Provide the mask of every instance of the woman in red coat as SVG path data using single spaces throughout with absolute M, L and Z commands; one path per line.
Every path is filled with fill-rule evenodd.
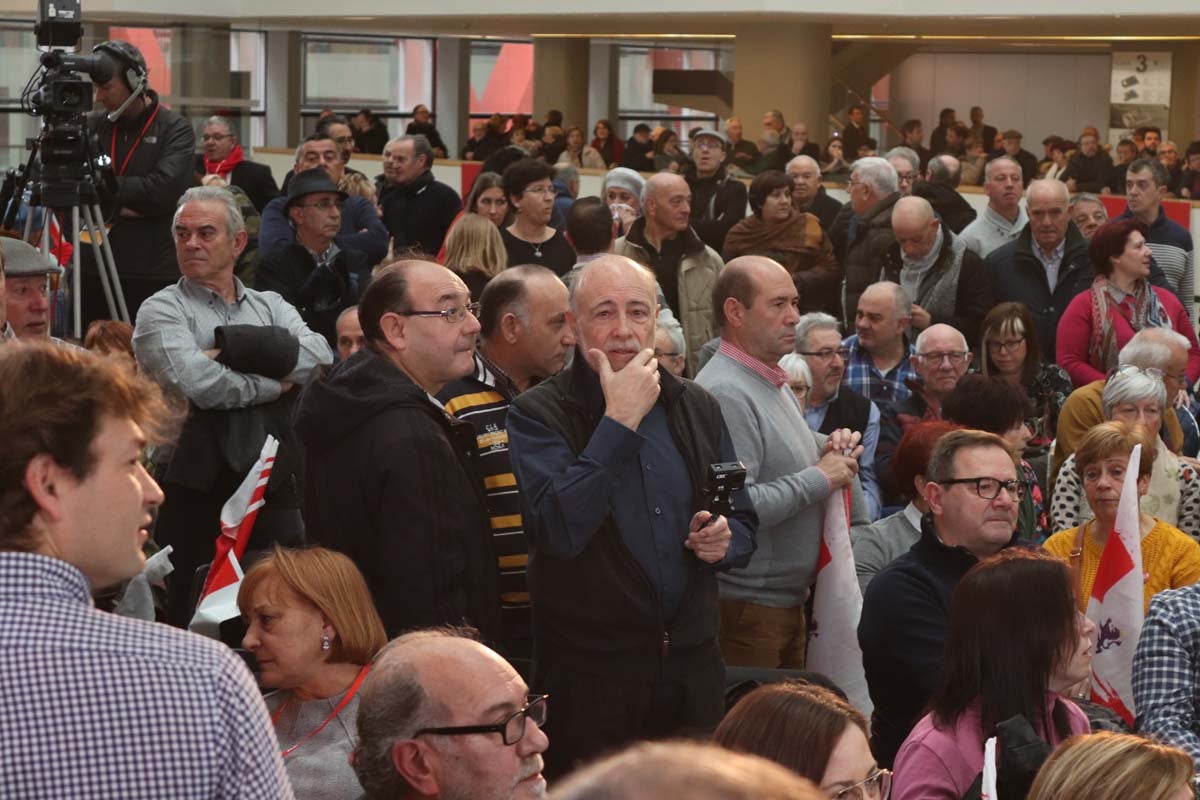
M 1091 239 L 1089 254 L 1097 275 L 1091 289 L 1076 296 L 1064 312 L 1058 324 L 1056 362 L 1065 369 L 1076 388 L 1105 378 L 1109 370 L 1116 367 L 1118 352 L 1137 332 L 1146 328 L 1172 328 L 1190 341 L 1186 383 L 1193 384 L 1200 378 L 1200 348 L 1185 309 L 1172 292 L 1148 284 L 1151 252 L 1145 241 L 1146 226 L 1130 218 L 1111 220 L 1098 229 Z

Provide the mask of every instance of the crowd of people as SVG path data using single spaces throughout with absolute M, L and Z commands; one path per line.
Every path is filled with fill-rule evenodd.
M 122 283 L 111 287 L 93 266 L 80 283 L 88 326 L 81 342 L 54 336 L 50 291 L 67 288 L 59 258 L 14 238 L 0 238 L 0 669 L 7 686 L 4 797 L 507 798 L 987 798 L 984 742 L 998 739 L 999 798 L 1189 799 L 1200 754 L 1200 447 L 1195 386 L 1200 377 L 1190 234 L 1164 215 L 1162 198 L 1185 194 L 1152 128 L 1119 166 L 1101 164 L 1095 131 L 1047 146 L 1048 168 L 972 109 L 970 128 L 945 111 L 926 149 L 920 122 L 904 124 L 902 144 L 879 157 L 859 105 L 825 149 L 771 110 L 758 146 L 744 140 L 741 122 L 691 131 L 686 149 L 672 130 L 637 129 L 626 143 L 601 119 L 589 145 L 581 125 L 494 118 L 478 125 L 462 154 L 485 163 L 464 199 L 431 172 L 447 149 L 424 105 L 404 136 L 381 141 L 373 114 L 327 115 L 299 147 L 282 188 L 242 150 L 230 120 L 208 118 L 198 153 L 187 121 L 158 105 L 136 48 L 115 42 L 98 51 L 122 68 L 96 90 L 98 105 L 126 116 L 92 118 L 119 169 L 111 242 Z M 1145 619 L 1131 667 L 1132 709 L 1093 690 L 1093 657 L 1120 636 L 1089 608 L 1120 513 L 1138 519 Z M 844 672 L 814 672 L 810 649 L 837 633 L 813 608 L 840 509 L 854 565 L 838 602 L 861 611 L 844 632 L 862 656 Z M 241 557 L 217 640 L 185 631 L 228 557 L 225 537 Z M 234 504 L 271 436 L 278 446 L 244 525 Z M 981 150 L 986 209 L 978 217 L 957 191 Z M 1119 169 L 1128 209 L 1112 220 L 1102 199 Z M 601 197 L 579 197 L 579 168 L 606 171 Z M 368 177 L 348 164 L 378 142 L 383 174 Z M 107 318 L 111 292 L 123 291 L 133 324 Z M 848 183 L 845 205 L 825 192 L 837 175 Z M 852 670 L 865 677 L 868 696 L 851 690 Z

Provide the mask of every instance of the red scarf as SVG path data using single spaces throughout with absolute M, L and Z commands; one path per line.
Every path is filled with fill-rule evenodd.
M 235 166 L 244 160 L 244 153 L 240 144 L 234 146 L 229 155 L 223 160 L 218 162 L 210 160 L 206 156 L 204 159 L 206 174 L 216 174 L 226 179 Z

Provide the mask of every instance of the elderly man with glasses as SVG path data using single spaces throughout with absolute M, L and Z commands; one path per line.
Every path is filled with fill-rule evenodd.
M 206 120 L 202 136 L 203 152 L 196 155 L 195 162 L 196 172 L 203 175 L 218 175 L 231 185 L 242 189 L 253 204 L 257 211 L 261 213 L 268 203 L 281 194 L 269 166 L 248 161 L 233 124 L 226 117 L 212 116 Z
M 915 354 L 909 360 L 918 377 L 907 384 L 911 392 L 908 398 L 883 409 L 875 466 L 882 485 L 885 507 L 903 504 L 900 489 L 895 483 L 890 464 L 903 433 L 918 422 L 942 419 L 941 405 L 943 400 L 955 387 L 970 366 L 972 354 L 962 333 L 949 325 L 935 323 L 921 333 L 916 340 Z

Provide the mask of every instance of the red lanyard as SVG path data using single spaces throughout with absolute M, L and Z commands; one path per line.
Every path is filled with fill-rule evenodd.
M 290 755 L 305 742 L 317 734 L 342 711 L 356 694 L 366 676 L 369 671 L 369 665 L 364 665 L 361 669 L 343 698 L 324 721 L 319 726 L 304 737 L 297 743 L 282 751 L 282 757 L 286 758 Z M 271 719 L 274 726 L 288 705 L 286 701 L 277 711 Z
M 129 161 L 135 151 L 140 144 L 146 132 L 154 120 L 161 106 L 156 104 L 149 118 L 130 149 L 120 167 L 116 172 L 117 176 L 122 176 L 126 169 Z M 110 149 L 112 157 L 115 163 L 116 153 L 116 146 L 117 126 L 114 124 Z

